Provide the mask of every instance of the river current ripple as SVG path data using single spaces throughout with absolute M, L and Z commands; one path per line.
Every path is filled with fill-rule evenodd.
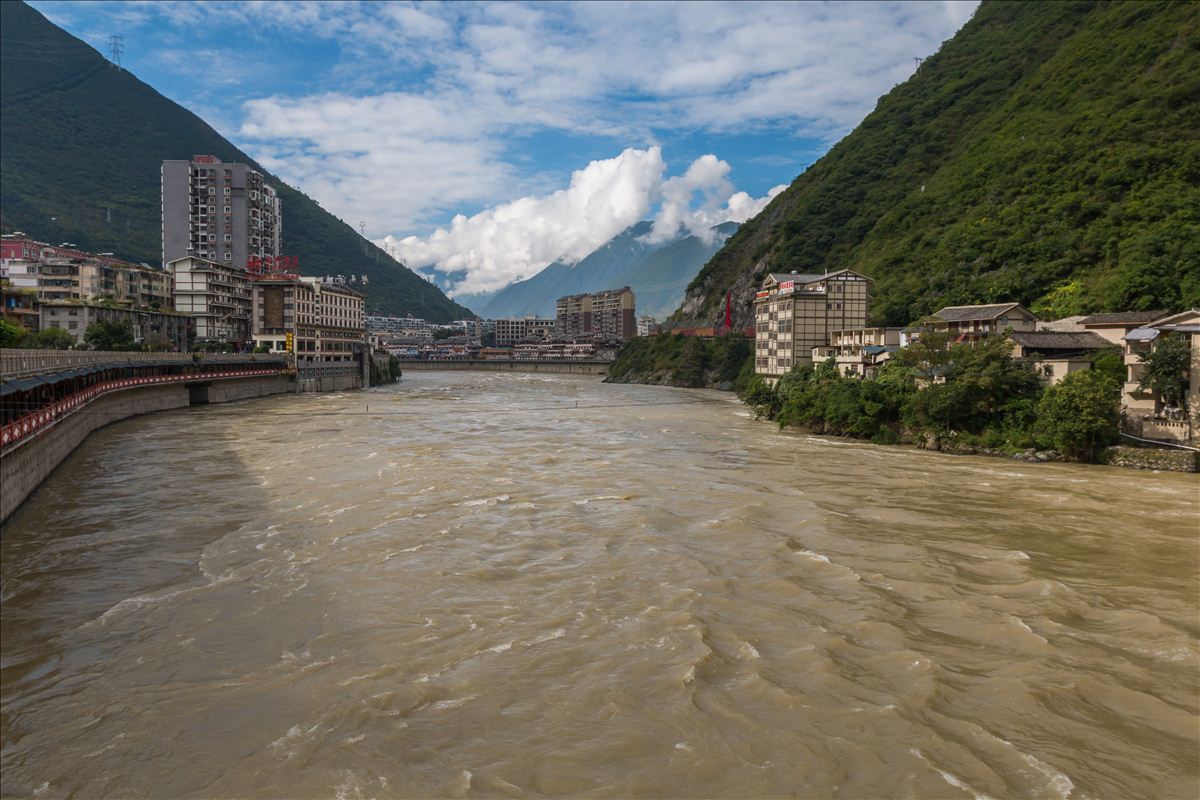
M 159 414 L 123 422 L 93 435 L 7 524 L 2 537 L 2 788 L 5 797 L 841 797 L 1195 798 L 1200 795 L 1200 482 L 1193 476 L 958 457 L 780 432 L 722 393 L 602 384 L 590 377 L 424 372 L 371 392 L 280 397 Z

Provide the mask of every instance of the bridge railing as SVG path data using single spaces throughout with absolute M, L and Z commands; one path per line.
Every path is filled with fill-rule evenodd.
M 76 367 L 101 363 L 122 362 L 161 362 L 192 358 L 192 353 L 168 352 L 83 351 L 0 349 L 0 376 L 7 379 L 57 372 Z M 204 353 L 200 363 L 243 363 L 261 360 L 278 361 L 280 357 L 250 353 L 215 354 Z

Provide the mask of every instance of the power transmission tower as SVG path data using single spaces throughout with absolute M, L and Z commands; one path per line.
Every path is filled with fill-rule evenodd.
M 360 235 L 363 239 L 363 244 L 364 256 L 368 255 L 368 250 L 367 241 L 365 235 L 365 224 L 364 220 L 359 222 L 360 231 Z
M 114 65 L 121 69 L 121 58 L 124 50 L 123 39 L 123 35 L 110 35 L 109 39 L 110 59 Z

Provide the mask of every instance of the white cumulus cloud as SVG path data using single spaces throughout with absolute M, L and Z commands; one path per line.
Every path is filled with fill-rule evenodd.
M 740 222 L 759 212 L 785 186 L 777 186 L 765 197 L 757 199 L 736 190 L 728 178 L 730 166 L 712 154 L 698 157 L 682 175 L 664 179 L 666 166 L 659 146 L 645 149 L 628 148 L 615 158 L 594 161 L 572 174 L 569 186 L 544 196 L 529 196 L 496 206 L 469 217 L 457 214 L 448 228 L 440 228 L 429 236 L 387 237 L 379 243 L 397 254 L 412 268 L 430 268 L 446 274 L 467 273 L 454 288 L 452 295 L 492 291 L 535 274 L 553 261 L 575 263 L 636 222 L 649 218 L 657 205 L 650 241 L 661 241 L 675 237 L 683 230 L 705 237 L 712 236 L 711 226 L 730 220 Z

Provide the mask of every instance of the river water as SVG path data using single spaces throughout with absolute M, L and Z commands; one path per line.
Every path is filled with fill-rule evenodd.
M 723 393 L 602 384 L 590 377 L 423 372 L 371 392 L 280 397 L 138 417 L 95 433 L 9 521 L 2 540 L 2 790 L 5 797 L 846 797 L 1194 798 L 1200 795 L 1200 484 L 1195 476 L 950 456 L 779 432 Z

